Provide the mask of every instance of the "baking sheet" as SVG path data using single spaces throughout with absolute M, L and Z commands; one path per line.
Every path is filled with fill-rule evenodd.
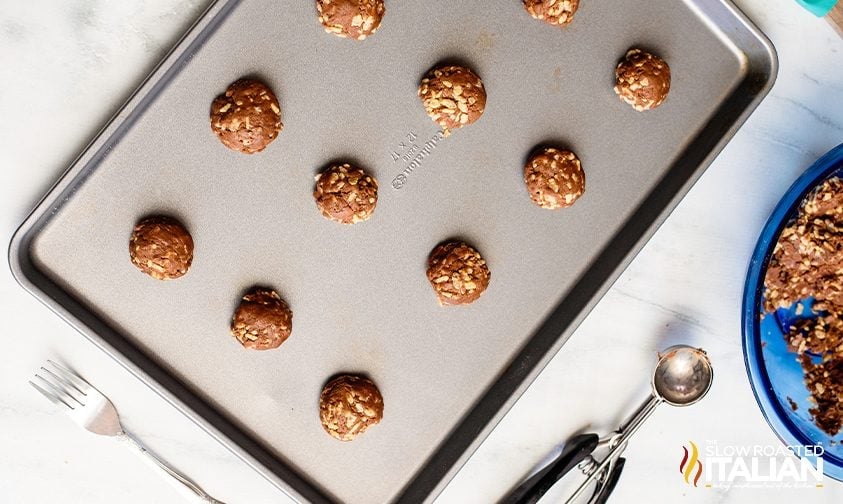
M 218 1 L 212 6 L 32 214 L 12 241 L 11 264 L 21 283 L 288 493 L 301 500 L 359 502 L 432 499 L 556 350 L 771 86 L 776 66 L 773 48 L 729 3 L 717 1 L 584 2 L 573 24 L 564 31 L 531 19 L 518 1 L 456 2 L 389 2 L 381 30 L 361 44 L 324 33 L 311 2 L 266 0 Z M 259 77 L 274 89 L 281 103 L 285 130 L 264 152 L 248 156 L 226 150 L 209 130 L 208 105 L 231 81 L 246 75 Z M 482 77 L 490 99 L 480 121 L 441 140 L 421 159 L 412 154 L 438 133 L 415 94 L 425 70 L 442 61 L 465 62 Z M 339 372 L 365 372 L 378 383 L 385 400 L 385 420 L 352 443 L 340 443 L 324 434 L 318 420 L 318 395 L 326 379 Z M 197 244 L 190 274 L 175 282 L 157 282 L 139 273 L 128 260 L 127 243 L 134 222 L 151 213 L 172 213 L 185 223 Z M 459 308 L 440 308 L 424 275 L 426 255 L 436 243 L 451 237 L 465 238 L 482 252 L 492 271 L 491 287 L 476 304 Z M 371 220 L 348 228 L 323 219 L 312 201 L 313 176 L 332 160 L 351 160 L 368 169 L 382 184 L 377 209 Z M 520 177 L 524 159 L 534 145 L 550 142 L 573 148 L 582 160 L 587 180 L 586 194 L 571 208 L 552 213 L 532 205 Z M 243 350 L 228 333 L 228 322 L 241 293 L 253 283 L 275 287 L 294 309 L 294 334 L 280 349 L 263 353 Z M 631 45 L 655 51 L 669 62 L 673 76 L 671 95 L 662 108 L 641 114 L 621 102 L 612 91 L 614 65 Z

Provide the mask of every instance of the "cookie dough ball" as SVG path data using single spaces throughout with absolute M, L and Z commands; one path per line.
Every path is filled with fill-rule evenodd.
M 210 116 L 212 130 L 226 147 L 235 151 L 250 154 L 262 151 L 274 140 L 283 128 L 280 105 L 272 90 L 259 81 L 248 79 L 241 79 L 230 85 L 224 94 L 217 97 L 212 103 Z
M 364 221 L 370 218 L 376 207 L 378 195 L 378 182 L 359 168 L 346 163 L 339 165 L 334 165 L 317 175 L 314 196 L 317 206 L 325 218 L 344 224 L 352 224 Z
M 487 95 L 481 80 L 472 70 L 461 66 L 447 65 L 431 69 L 421 81 L 418 93 L 423 103 L 427 113 L 442 129 L 444 134 L 448 135 L 450 131 L 473 123 L 481 117 L 485 108 Z
M 181 223 L 172 218 L 164 216 L 153 216 L 144 219 L 136 224 L 130 238 L 129 249 L 131 261 L 139 270 L 156 279 L 165 280 L 178 278 L 186 274 L 191 265 L 193 258 L 194 243 L 190 234 Z
M 524 6 L 528 13 L 536 19 L 545 21 L 550 24 L 562 27 L 567 26 L 573 19 L 579 5 L 579 0 L 523 0 Z
M 639 112 L 656 108 L 664 102 L 670 89 L 671 76 L 668 64 L 659 57 L 639 49 L 630 49 L 616 68 L 616 83 L 614 90 L 619 97 Z
M 290 336 L 292 329 L 292 312 L 288 306 L 274 290 L 258 287 L 254 287 L 244 295 L 232 318 L 231 327 L 231 333 L 244 347 L 259 350 L 266 350 L 279 347 Z
M 316 5 L 319 16 L 319 20 L 324 26 L 326 31 L 343 38 L 349 38 L 363 40 L 377 30 L 385 13 L 384 0 L 317 0 Z
M 585 189 L 585 175 L 579 159 L 572 151 L 546 147 L 535 152 L 526 163 L 524 170 L 524 178 L 527 189 L 533 202 L 540 207 L 553 210 L 571 206 L 583 193 Z
M 442 306 L 470 304 L 479 298 L 489 285 L 490 273 L 485 261 L 477 250 L 461 241 L 448 241 L 436 246 L 430 254 L 428 260 L 427 276 Z
M 350 375 L 342 375 L 332 380 L 323 388 L 319 402 L 321 423 L 326 432 L 333 437 L 341 441 L 351 441 L 364 432 L 371 426 L 379 423 L 383 416 L 384 404 L 379 390 L 371 380 L 362 377 Z

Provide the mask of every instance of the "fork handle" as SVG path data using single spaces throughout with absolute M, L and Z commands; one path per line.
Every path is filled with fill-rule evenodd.
M 225 504 L 215 499 L 209 495 L 190 479 L 173 468 L 151 451 L 144 447 L 143 444 L 131 435 L 124 432 L 117 436 L 117 441 L 131 449 L 158 472 L 169 477 L 166 478 L 179 492 L 183 496 L 191 502 L 205 504 Z

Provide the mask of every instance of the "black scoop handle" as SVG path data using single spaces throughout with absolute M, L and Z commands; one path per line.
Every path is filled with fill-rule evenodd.
M 598 490 L 598 494 L 594 496 L 592 504 L 606 504 L 610 495 L 614 489 L 619 479 L 625 463 L 626 458 L 620 457 L 615 463 L 611 473 L 608 476 L 606 481 L 602 487 Z
M 599 444 L 599 435 L 592 433 L 576 435 L 566 444 L 562 452 L 550 463 L 525 481 L 502 500 L 500 504 L 535 504 L 558 480 L 592 453 Z

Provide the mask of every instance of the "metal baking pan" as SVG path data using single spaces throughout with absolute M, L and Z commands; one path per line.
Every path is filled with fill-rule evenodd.
M 768 91 L 776 73 L 773 46 L 729 2 L 716 0 L 584 2 L 572 25 L 564 30 L 531 19 L 517 0 L 388 2 L 382 29 L 362 43 L 325 34 L 310 1 L 216 0 L 75 162 L 24 223 L 11 242 L 10 263 L 22 285 L 284 491 L 299 500 L 356 502 L 431 501 L 548 361 Z M 209 130 L 209 103 L 232 81 L 246 74 L 264 79 L 279 95 L 285 129 L 265 152 L 248 156 L 226 150 Z M 467 63 L 483 78 L 489 96 L 485 114 L 478 122 L 441 140 L 415 94 L 423 72 L 442 60 Z M 386 404 L 384 421 L 353 442 L 341 444 L 324 433 L 318 421 L 318 395 L 327 378 L 344 371 L 367 373 L 378 383 Z M 178 216 L 190 229 L 196 243 L 194 267 L 180 280 L 160 283 L 139 274 L 129 261 L 127 243 L 134 222 L 157 211 Z M 492 272 L 491 286 L 479 301 L 468 307 L 441 309 L 425 277 L 425 259 L 435 244 L 449 237 L 463 237 L 483 252 Z M 372 220 L 348 228 L 325 220 L 312 202 L 313 175 L 331 160 L 349 159 L 367 168 L 382 183 L 378 207 Z M 587 178 L 586 194 L 571 208 L 553 213 L 530 202 L 520 174 L 527 153 L 546 141 L 570 147 L 581 157 Z M 228 333 L 229 319 L 240 295 L 251 284 L 274 286 L 296 313 L 293 335 L 278 351 L 245 351 Z M 614 65 L 631 45 L 655 51 L 670 63 L 674 80 L 669 100 L 656 111 L 636 113 L 613 94 Z

